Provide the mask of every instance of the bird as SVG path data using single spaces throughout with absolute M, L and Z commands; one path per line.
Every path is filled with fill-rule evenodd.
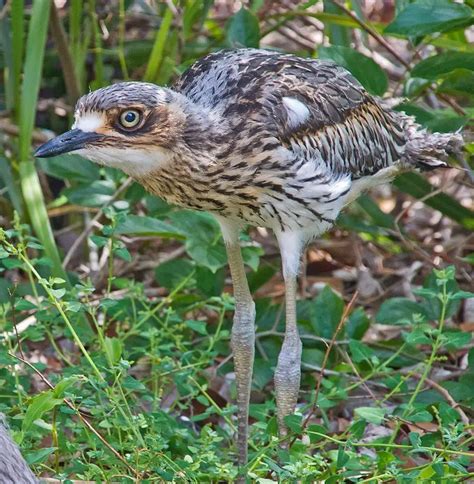
M 331 228 L 342 210 L 365 190 L 393 179 L 397 174 L 407 170 L 429 170 L 446 166 L 450 156 L 456 156 L 462 148 L 462 135 L 453 133 L 429 133 L 411 117 L 391 108 L 389 103 L 368 93 L 349 71 L 333 62 L 261 49 L 234 49 L 213 52 L 196 61 L 169 88 L 142 82 L 119 82 L 86 94 L 78 100 L 75 110 L 75 120 L 71 130 L 45 143 L 36 150 L 35 157 L 47 157 L 73 152 L 102 165 L 119 168 L 152 193 L 175 205 L 210 212 L 219 222 L 226 248 L 235 302 L 231 340 L 237 391 L 237 462 L 241 470 L 247 464 L 248 419 L 255 346 L 255 307 L 247 280 L 239 243 L 239 232 L 248 225 L 272 229 L 280 248 L 285 289 L 285 332 L 274 375 L 277 422 L 282 442 L 287 442 L 289 432 L 284 418 L 295 412 L 300 387 L 302 343 L 299 336 L 296 316 L 297 280 L 302 255 L 307 244 Z

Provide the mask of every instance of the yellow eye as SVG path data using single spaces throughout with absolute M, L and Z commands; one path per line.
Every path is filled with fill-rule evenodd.
M 140 113 L 136 110 L 126 110 L 121 113 L 119 119 L 120 123 L 123 127 L 128 129 L 136 127 L 139 124 L 140 120 Z

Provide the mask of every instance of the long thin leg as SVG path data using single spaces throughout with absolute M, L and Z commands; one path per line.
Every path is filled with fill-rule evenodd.
M 287 427 L 283 418 L 294 413 L 300 388 L 302 344 L 298 332 L 296 314 L 297 276 L 303 245 L 301 238 L 296 234 L 278 234 L 278 238 L 282 257 L 283 273 L 285 281 L 286 324 L 284 340 L 279 356 L 274 378 L 275 383 L 277 410 L 277 417 L 279 426 L 280 436 L 284 438 L 287 434 Z
M 238 461 L 239 466 L 244 466 L 247 462 L 248 428 L 249 403 L 254 359 L 255 335 L 255 306 L 250 293 L 238 239 L 239 227 L 219 218 L 224 237 L 233 284 L 235 303 L 235 311 L 231 337 L 231 342 L 233 353 L 237 391 L 238 421 L 238 432 L 237 439 Z

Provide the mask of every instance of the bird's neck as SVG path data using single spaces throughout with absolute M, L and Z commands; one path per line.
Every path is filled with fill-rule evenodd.
M 147 170 L 129 174 L 152 193 L 161 197 L 171 203 L 192 208 L 202 208 L 188 204 L 194 198 L 183 190 L 185 186 L 196 187 L 206 178 L 209 171 L 217 162 L 220 143 L 228 131 L 225 124 L 218 114 L 202 106 L 196 104 L 185 96 L 170 89 L 166 89 L 166 104 L 169 116 L 167 120 L 170 137 L 164 142 L 160 143 L 159 152 L 155 152 L 152 172 Z

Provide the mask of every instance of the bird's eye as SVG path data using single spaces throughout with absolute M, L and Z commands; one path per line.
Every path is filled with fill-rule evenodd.
M 121 113 L 119 119 L 120 123 L 123 127 L 128 129 L 136 127 L 139 124 L 140 120 L 140 114 L 138 111 L 134 110 L 126 110 Z

